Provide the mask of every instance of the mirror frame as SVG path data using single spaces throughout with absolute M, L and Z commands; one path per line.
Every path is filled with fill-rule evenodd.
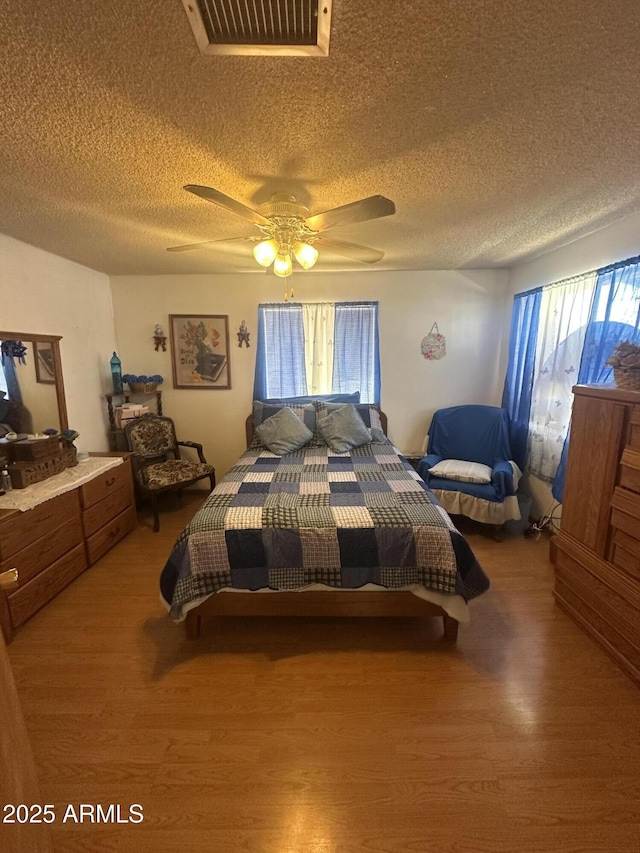
M 58 336 L 43 334 L 24 333 L 9 331 L 0 331 L 0 340 L 14 340 L 47 343 L 51 345 L 55 377 L 55 384 L 61 433 L 68 428 L 68 417 L 67 413 L 59 342 L 63 336 Z

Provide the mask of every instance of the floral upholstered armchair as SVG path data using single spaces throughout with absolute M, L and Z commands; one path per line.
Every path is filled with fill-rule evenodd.
M 171 491 L 180 491 L 203 478 L 209 478 L 212 491 L 215 487 L 215 469 L 206 462 L 201 444 L 190 441 L 177 441 L 174 423 L 170 418 L 149 414 L 133 420 L 125 428 L 125 434 L 129 450 L 135 454 L 132 458 L 135 486 L 138 492 L 144 497 L 149 497 L 154 517 L 154 533 L 159 531 L 159 519 L 157 503 L 157 495 Z M 197 451 L 199 461 L 191 461 L 181 458 L 180 447 L 188 447 Z

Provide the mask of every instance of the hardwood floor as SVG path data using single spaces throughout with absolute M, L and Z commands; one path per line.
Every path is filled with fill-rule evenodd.
M 498 543 L 475 525 L 463 529 L 492 583 L 492 590 L 472 603 L 472 625 L 460 627 L 457 648 L 441 641 L 441 620 L 228 619 L 204 625 L 201 640 L 191 643 L 169 619 L 158 600 L 158 575 L 177 535 L 201 500 L 187 495 L 173 512 L 161 512 L 161 533 L 153 534 L 144 513 L 136 530 L 39 613 L 18 634 L 8 649 L 38 768 L 43 802 L 55 804 L 54 846 L 61 853 L 164 853 L 171 850 L 187 853 L 384 853 L 558 851 L 636 851 L 640 825 L 640 691 L 553 602 L 547 538 L 532 542 L 519 535 Z M 134 802 L 143 806 L 143 823 L 78 824 L 61 819 L 69 804 L 120 804 L 122 821 Z

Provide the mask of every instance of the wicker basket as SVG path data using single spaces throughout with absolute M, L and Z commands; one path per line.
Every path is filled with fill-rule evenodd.
M 635 390 L 640 391 L 640 368 L 614 368 L 614 380 L 617 387 L 629 390 Z
M 158 382 L 148 382 L 146 383 L 127 383 L 131 393 L 140 394 L 152 393 L 156 391 Z

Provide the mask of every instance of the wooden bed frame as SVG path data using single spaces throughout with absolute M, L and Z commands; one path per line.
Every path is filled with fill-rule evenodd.
M 214 593 L 201 604 L 188 612 L 186 619 L 186 632 L 189 639 L 198 639 L 203 617 L 230 616 L 326 617 L 384 617 L 388 618 L 437 616 L 443 618 L 444 638 L 448 641 L 456 643 L 459 623 L 439 606 L 419 598 L 409 591 L 370 592 L 346 591 L 312 591 L 306 592 L 257 593 L 253 595 L 245 593 Z
M 203 617 L 227 616 L 328 617 L 383 617 L 388 618 L 437 616 L 443 619 L 444 639 L 453 643 L 457 641 L 458 621 L 449 615 L 439 606 L 418 597 L 408 591 L 363 592 L 335 591 L 286 592 L 255 594 L 237 593 L 224 593 L 214 594 L 186 614 L 186 634 L 191 640 L 199 637 Z M 247 447 L 251 444 L 254 432 L 253 418 L 251 414 L 246 421 Z M 383 430 L 387 435 L 387 416 L 380 411 L 380 417 Z

